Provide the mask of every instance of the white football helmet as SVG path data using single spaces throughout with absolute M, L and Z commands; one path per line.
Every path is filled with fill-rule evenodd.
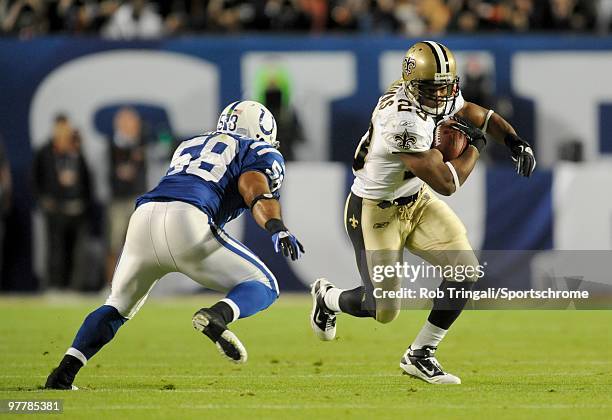
M 271 112 L 263 105 L 255 101 L 246 100 L 234 102 L 225 107 L 218 120 L 217 131 L 222 131 L 234 133 L 260 141 L 264 141 L 270 144 L 275 148 L 279 148 L 279 142 L 276 138 L 277 131 L 277 127 L 275 119 Z

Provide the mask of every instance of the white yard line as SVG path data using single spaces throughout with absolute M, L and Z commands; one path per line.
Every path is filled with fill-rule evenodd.
M 210 410 L 245 409 L 270 410 L 346 409 L 370 409 L 393 410 L 412 409 L 416 408 L 423 409 L 460 409 L 475 410 L 474 404 L 436 404 L 431 406 L 423 404 L 411 404 L 397 405 L 379 404 L 339 403 L 335 402 L 326 404 L 317 403 L 309 404 L 192 404 L 185 404 L 172 408 L 176 409 Z M 579 409 L 607 409 L 612 408 L 612 404 L 552 404 L 548 405 L 538 404 L 515 404 L 499 405 L 492 404 L 488 405 L 478 405 L 477 409 L 501 409 L 552 410 Z M 159 405 L 137 405 L 95 406 L 89 405 L 77 406 L 64 407 L 70 411 L 95 411 L 102 412 L 110 410 L 160 410 L 167 409 L 170 407 Z

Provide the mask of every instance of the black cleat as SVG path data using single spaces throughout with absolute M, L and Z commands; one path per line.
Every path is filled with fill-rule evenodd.
M 45 389 L 68 390 L 77 390 L 78 388 L 71 383 L 74 381 L 74 376 L 69 375 L 69 374 L 59 367 L 54 368 L 50 375 L 49 375 L 45 384 Z
M 207 336 L 217 347 L 221 354 L 234 363 L 245 363 L 247 360 L 247 351 L 235 334 L 230 331 L 222 318 L 208 308 L 202 308 L 194 314 L 192 321 L 194 328 Z

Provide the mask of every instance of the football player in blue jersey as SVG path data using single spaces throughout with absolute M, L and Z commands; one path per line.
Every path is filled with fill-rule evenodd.
M 119 328 L 137 313 L 158 279 L 170 272 L 182 273 L 209 289 L 226 293 L 226 297 L 208 308 L 202 308 L 193 315 L 193 327 L 214 342 L 221 354 L 233 362 L 244 363 L 247 359 L 247 351 L 236 335 L 228 329 L 228 324 L 240 318 L 245 318 L 265 309 L 277 299 L 279 290 L 275 277 L 259 258 L 244 245 L 228 235 L 222 227 L 249 208 L 256 222 L 270 233 L 275 250 L 296 261 L 304 251 L 302 245 L 283 223 L 278 198 L 285 171 L 284 160 L 278 149 L 275 118 L 263 105 L 253 101 L 237 101 L 227 106 L 220 115 L 217 130 L 182 142 L 174 153 L 169 170 L 154 189 L 138 198 L 135 211 L 131 217 L 124 247 L 113 277 L 111 293 L 104 305 L 87 316 L 59 365 L 48 377 L 45 387 L 55 389 L 75 389 L 73 382 L 80 368 L 113 338 Z

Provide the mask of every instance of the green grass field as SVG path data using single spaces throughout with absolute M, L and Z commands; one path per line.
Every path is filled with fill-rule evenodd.
M 460 386 L 433 386 L 401 374 L 397 363 L 427 314 L 421 311 L 404 311 L 394 323 L 387 325 L 340 315 L 337 341 L 325 343 L 316 340 L 307 321 L 311 303 L 306 295 L 285 295 L 272 307 L 255 317 L 238 322 L 233 328 L 250 352 L 247 365 L 236 366 L 221 358 L 212 344 L 191 327 L 192 312 L 212 302 L 212 297 L 149 301 L 134 319 L 123 326 L 114 341 L 88 363 L 75 382 L 81 391 L 46 391 L 39 389 L 52 367 L 57 364 L 85 315 L 101 303 L 96 299 L 72 300 L 64 304 L 37 298 L 0 298 L 0 399 L 64 399 L 64 412 L 60 418 L 96 419 L 155 418 L 367 418 L 604 418 L 612 416 L 612 311 L 465 311 L 438 351 L 439 359 L 449 371 L 463 378 Z

